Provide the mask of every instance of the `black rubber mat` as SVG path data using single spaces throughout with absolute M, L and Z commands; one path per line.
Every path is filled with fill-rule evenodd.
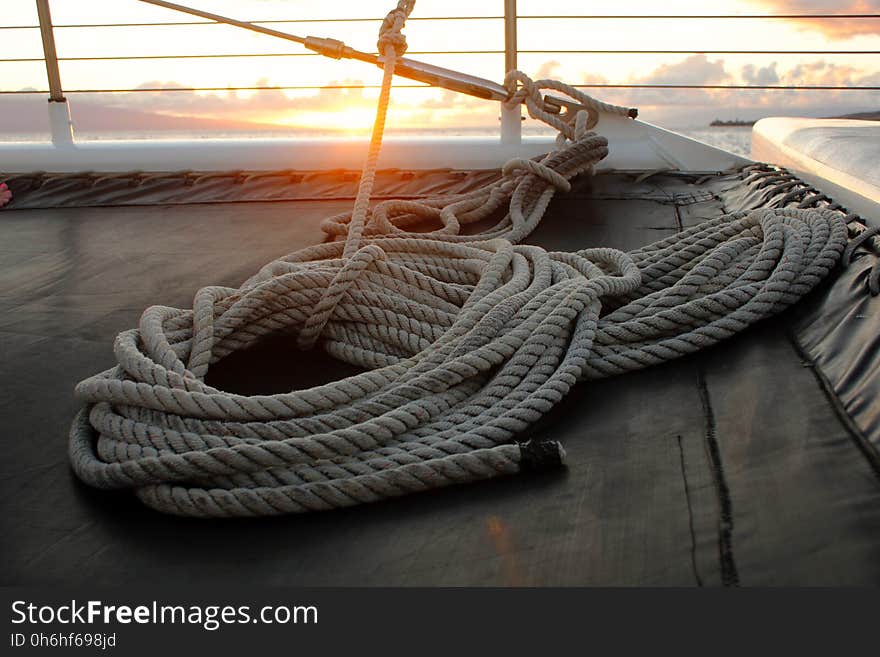
M 190 306 L 195 290 L 207 284 L 237 285 L 272 258 L 320 240 L 319 218 L 347 209 L 350 201 L 334 200 L 19 209 L 0 212 L 0 412 L 2 416 L 2 584 L 118 584 L 139 583 L 289 585 L 677 585 L 880 584 L 880 486 L 876 457 L 878 434 L 878 303 L 859 284 L 872 256 L 866 255 L 798 307 L 706 352 L 644 371 L 579 386 L 531 432 L 563 442 L 569 458 L 566 470 L 452 488 L 362 507 L 304 516 L 228 521 L 204 521 L 167 517 L 143 508 L 131 494 L 93 491 L 76 480 L 67 466 L 67 430 L 77 407 L 71 392 L 76 381 L 114 364 L 112 344 L 115 333 L 133 326 L 148 305 Z M 645 180 L 620 172 L 581 181 L 569 195 L 558 199 L 530 241 L 555 250 L 605 245 L 628 250 L 661 238 L 720 211 L 759 204 L 754 194 L 738 193 L 739 178 L 656 175 Z M 210 374 L 211 384 L 242 392 L 271 392 L 314 385 L 355 371 L 319 352 L 301 353 L 290 340 L 279 337 L 220 362 Z M 841 328 L 848 312 L 858 327 Z

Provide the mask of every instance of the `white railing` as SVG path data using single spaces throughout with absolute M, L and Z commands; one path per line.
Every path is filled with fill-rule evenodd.
M 55 49 L 54 29 L 71 29 L 133 27 L 168 27 L 213 24 L 211 20 L 191 20 L 170 22 L 108 23 L 65 24 L 53 27 L 48 0 L 36 0 L 40 25 L 10 25 L 1 29 L 38 29 L 42 35 L 43 58 L 0 58 L 0 64 L 44 61 L 47 73 L 48 90 L 0 91 L 0 94 L 49 94 L 50 108 L 57 103 L 63 104 L 51 110 L 50 123 L 53 142 L 63 144 L 71 142 L 70 116 L 66 109 L 66 96 L 70 94 L 197 91 L 301 90 L 319 87 L 311 85 L 241 86 L 210 87 L 206 86 L 180 86 L 173 89 L 141 87 L 131 88 L 85 88 L 63 89 L 58 62 L 73 61 L 114 61 L 176 59 L 202 59 L 316 56 L 313 52 L 134 55 L 59 57 Z M 412 21 L 447 21 L 451 20 L 504 21 L 504 49 L 423 51 L 413 50 L 408 55 L 504 55 L 504 71 L 499 71 L 499 77 L 506 71 L 517 67 L 517 54 L 595 54 L 608 55 L 675 54 L 824 55 L 880 55 L 880 51 L 858 50 L 724 50 L 651 49 L 572 49 L 518 50 L 517 45 L 517 21 L 573 20 L 590 21 L 650 19 L 660 21 L 699 20 L 853 20 L 880 19 L 880 14 L 855 13 L 696 15 L 517 15 L 516 0 L 503 0 L 503 15 L 411 17 Z M 774 84 L 646 84 L 609 82 L 575 86 L 593 89 L 685 89 L 836 90 L 880 90 L 880 86 L 828 85 L 797 86 Z M 277 36 L 286 34 L 268 27 L 278 23 L 317 22 L 338 23 L 375 22 L 378 18 L 360 18 L 292 19 L 265 21 L 237 21 L 238 25 Z M 501 138 L 504 143 L 514 144 L 520 141 L 521 118 L 519 110 L 501 109 Z M 373 85 L 340 84 L 321 88 L 368 88 Z M 403 84 L 396 87 L 419 87 L 423 84 Z
M 170 88 L 63 88 L 58 62 L 73 61 L 122 61 L 148 59 L 181 59 L 317 56 L 310 52 L 130 55 L 59 57 L 55 47 L 54 29 L 112 29 L 118 27 L 192 26 L 213 24 L 211 20 L 191 20 L 157 23 L 74 23 L 52 26 L 49 0 L 36 0 L 40 25 L 6 25 L 0 29 L 32 29 L 41 31 L 43 58 L 6 58 L 0 62 L 45 62 L 48 90 L 0 90 L 0 94 L 48 94 L 52 145 L 56 150 L 52 161 L 67 169 L 75 166 L 74 162 L 63 164 L 64 156 L 56 151 L 77 150 L 79 159 L 86 153 L 89 166 L 118 170 L 130 155 L 122 145 L 77 143 L 73 137 L 68 97 L 76 94 L 154 92 L 170 93 L 181 91 L 299 90 L 318 87 L 303 85 L 209 87 L 196 85 Z M 520 50 L 517 44 L 517 23 L 523 21 L 569 20 L 573 21 L 638 20 L 675 21 L 687 19 L 720 20 L 764 19 L 837 20 L 880 19 L 880 14 L 688 15 L 517 15 L 515 0 L 503 0 L 503 15 L 411 17 L 412 21 L 504 21 L 504 49 L 424 51 L 409 51 L 408 56 L 436 54 L 469 55 L 504 54 L 504 71 L 517 67 L 517 54 L 591 54 L 614 55 L 651 54 L 785 54 L 800 55 L 817 54 L 876 55 L 880 52 L 861 50 L 694 50 L 570 49 Z M 321 156 L 324 146 L 304 147 L 305 140 L 255 139 L 247 147 L 233 140 L 204 140 L 176 143 L 141 142 L 138 157 L 147 159 L 147 167 L 156 168 L 170 165 L 186 149 L 190 166 L 198 168 L 222 158 L 242 168 L 253 168 L 279 166 L 291 158 L 290 142 L 297 141 L 300 154 L 306 154 L 313 166 L 356 166 L 361 156 L 361 150 L 351 143 L 334 146 L 329 155 Z M 402 143 L 390 146 L 396 160 L 415 167 L 431 166 L 420 153 L 429 152 L 432 161 L 456 162 L 455 153 L 469 147 L 468 167 L 492 166 L 512 154 L 538 154 L 550 144 L 547 138 L 521 138 L 521 110 L 501 107 L 500 137 L 486 150 L 486 140 L 454 138 L 427 139 L 418 144 Z M 646 84 L 609 82 L 575 85 L 587 89 L 662 89 L 860 90 L 880 90 L 880 86 L 815 85 L 809 86 L 738 84 Z M 276 23 L 359 22 L 380 20 L 375 18 L 309 18 L 239 23 L 270 34 L 277 31 L 268 26 Z M 334 88 L 368 88 L 372 85 L 338 84 Z M 425 87 L 422 83 L 395 85 L 399 87 Z M 652 132 L 652 139 L 659 144 L 665 139 Z M 669 153 L 657 156 L 669 164 Z M 482 151 L 470 149 L 479 140 Z M 442 155 L 448 155 L 452 160 L 443 160 Z M 325 161 L 331 155 L 334 162 Z

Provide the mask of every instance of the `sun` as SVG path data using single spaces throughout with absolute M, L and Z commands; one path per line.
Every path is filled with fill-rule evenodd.
M 375 109 L 368 107 L 351 107 L 326 111 L 306 111 L 298 110 L 275 120 L 278 124 L 293 128 L 325 130 L 350 134 L 361 134 L 367 132 L 371 129 L 375 119 Z

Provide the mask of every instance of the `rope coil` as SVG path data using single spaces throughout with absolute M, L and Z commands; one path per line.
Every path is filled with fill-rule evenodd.
M 353 211 L 324 221 L 324 231 L 340 240 L 305 248 L 269 263 L 239 288 L 209 286 L 196 293 L 192 310 L 155 306 L 144 311 L 138 328 L 120 333 L 114 344 L 117 367 L 80 382 L 75 393 L 85 406 L 72 422 L 69 457 L 76 474 L 89 485 L 107 489 L 131 488 L 146 505 L 164 512 L 199 517 L 256 516 L 332 509 L 526 470 L 565 459 L 560 444 L 513 443 L 582 380 L 605 377 L 653 365 L 710 346 L 797 301 L 832 269 L 847 245 L 846 227 L 839 213 L 826 209 L 772 209 L 722 216 L 628 254 L 608 247 L 557 253 L 520 243 L 535 229 L 554 195 L 608 154 L 607 140 L 589 131 L 589 111 L 565 120 L 530 103 L 547 81 L 532 82 L 516 71 L 507 77 L 522 84 L 528 110 L 560 130 L 556 149 L 540 160 L 509 161 L 498 183 L 472 193 L 369 205 L 395 61 L 403 47 L 398 36 L 413 3 L 401 1 L 386 21 L 379 41 L 386 65 L 373 136 Z M 326 385 L 274 395 L 237 396 L 206 385 L 205 376 L 213 363 L 270 335 L 284 332 L 304 350 L 319 343 L 328 354 L 368 370 Z M 465 225 L 503 214 L 492 227 L 472 236 L 462 233 Z M 582 102 L 583 93 L 554 81 L 551 88 Z M 425 233 L 408 230 L 427 221 L 435 227 Z

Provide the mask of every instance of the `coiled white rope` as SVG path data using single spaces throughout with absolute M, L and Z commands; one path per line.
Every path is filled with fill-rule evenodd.
M 302 249 L 270 263 L 239 288 L 205 287 L 196 294 L 192 310 L 155 306 L 144 311 L 138 328 L 119 334 L 114 345 L 118 366 L 79 383 L 75 394 L 86 405 L 74 420 L 70 436 L 70 461 L 81 480 L 103 489 L 132 488 L 145 504 L 164 512 L 190 516 L 255 516 L 330 509 L 506 474 L 564 459 L 558 443 L 511 442 L 556 405 L 579 380 L 609 376 L 652 365 L 708 347 L 797 301 L 831 270 L 846 246 L 846 229 L 840 213 L 821 209 L 772 209 L 722 216 L 631 253 L 605 248 L 556 253 L 520 243 L 537 225 L 554 195 L 607 154 L 607 140 L 589 131 L 589 112 L 578 112 L 570 123 L 542 115 L 534 94 L 549 85 L 512 72 L 507 83 L 520 84 L 529 112 L 560 129 L 558 148 L 540 161 L 514 160 L 505 165 L 501 182 L 477 192 L 418 201 L 391 201 L 368 207 L 395 61 L 406 45 L 399 31 L 414 3 L 402 1 L 386 20 L 379 41 L 386 65 L 374 134 L 353 213 L 325 220 L 324 230 L 346 239 Z M 327 385 L 276 395 L 239 396 L 210 387 L 204 381 L 210 365 L 277 332 L 289 334 L 303 350 L 320 343 L 329 354 L 369 371 Z M 504 213 L 493 227 L 475 235 L 462 234 L 464 225 Z M 589 105 L 595 101 L 576 90 L 556 82 L 551 87 Z M 439 226 L 431 232 L 411 232 L 407 229 L 427 221 Z

